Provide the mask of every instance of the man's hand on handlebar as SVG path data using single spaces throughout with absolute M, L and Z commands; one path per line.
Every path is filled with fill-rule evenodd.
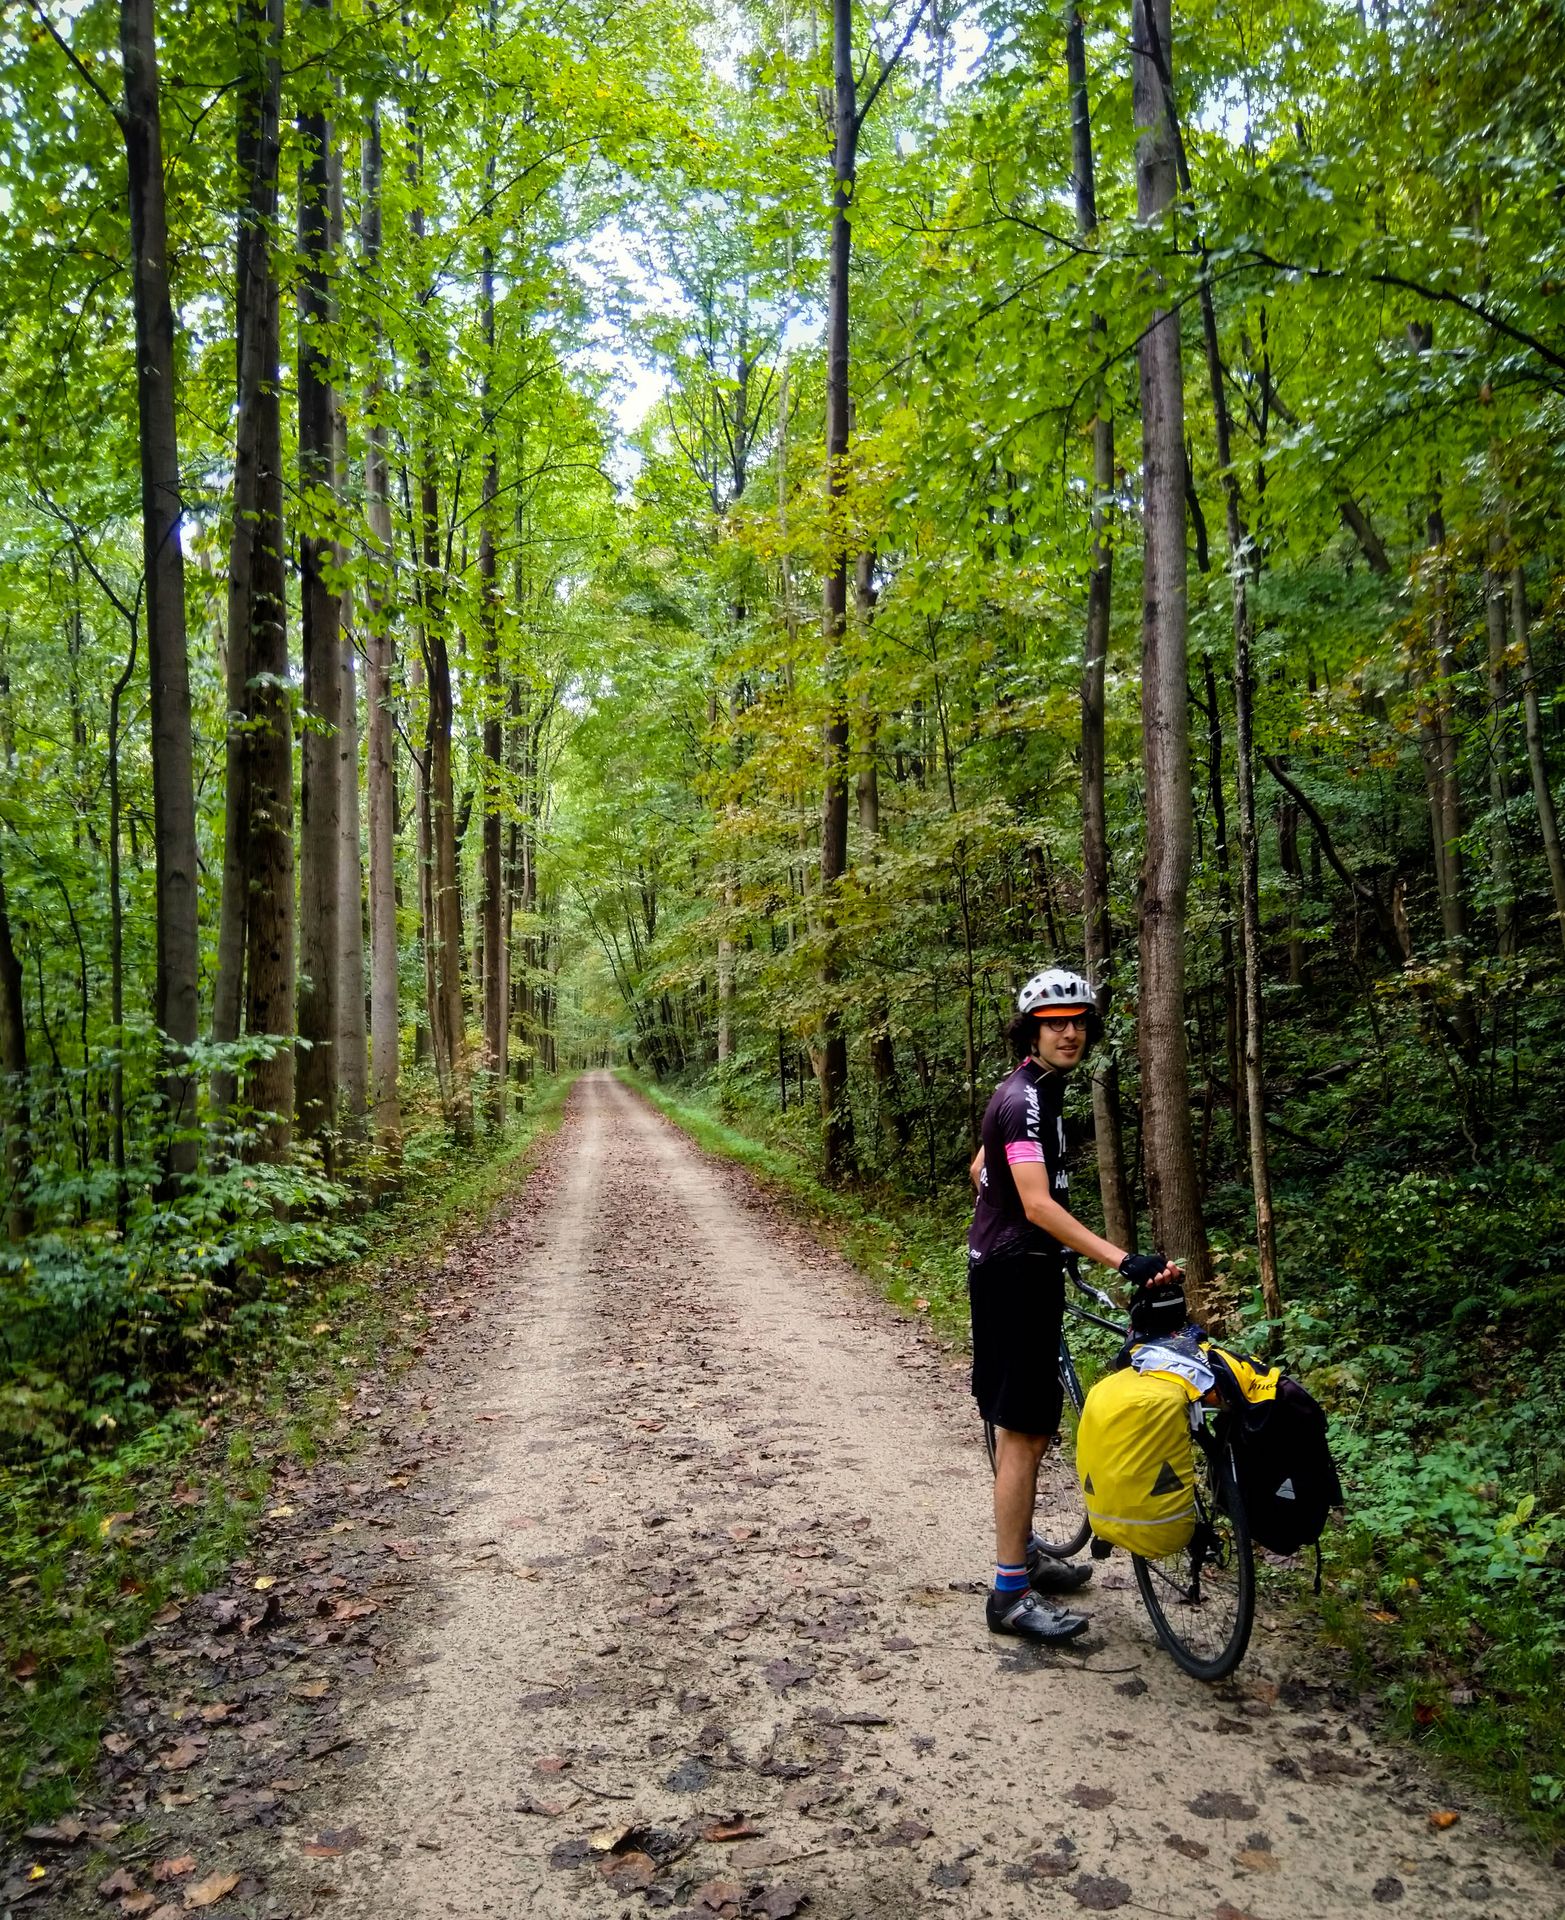
M 1181 1269 L 1168 1261 L 1161 1252 L 1125 1254 L 1118 1271 L 1138 1289 L 1158 1285 L 1177 1283 L 1182 1284 L 1185 1277 Z

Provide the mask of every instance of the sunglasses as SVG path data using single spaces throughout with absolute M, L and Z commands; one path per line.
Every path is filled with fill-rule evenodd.
M 1039 1012 L 1035 1016 L 1040 1022 L 1055 1031 L 1062 1033 L 1072 1028 L 1079 1028 L 1082 1032 L 1086 1032 L 1089 1017 L 1088 1013 L 1049 1013 Z

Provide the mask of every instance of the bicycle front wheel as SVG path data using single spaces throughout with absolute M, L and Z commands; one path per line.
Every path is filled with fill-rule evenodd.
M 1132 1557 L 1137 1585 L 1159 1639 L 1182 1670 L 1203 1681 L 1217 1681 L 1234 1672 L 1247 1647 L 1253 1625 L 1255 1598 L 1253 1548 L 1228 1444 L 1212 1437 L 1201 1445 L 1197 1488 L 1198 1522 L 1190 1543 L 1178 1553 L 1160 1558 Z

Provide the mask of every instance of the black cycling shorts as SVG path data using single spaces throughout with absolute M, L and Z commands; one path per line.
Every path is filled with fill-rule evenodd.
M 1045 1254 L 1012 1254 L 991 1257 L 968 1268 L 973 1351 L 972 1390 L 982 1416 L 993 1424 L 1021 1433 L 1053 1436 L 1058 1430 L 1063 1400 L 1058 1357 L 1064 1307 L 1064 1275 L 1060 1261 Z

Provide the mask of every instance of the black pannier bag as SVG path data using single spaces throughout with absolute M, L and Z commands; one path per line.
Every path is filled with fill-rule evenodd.
M 1231 1409 L 1233 1450 L 1238 1484 L 1254 1542 L 1277 1554 L 1292 1555 L 1309 1546 L 1317 1546 L 1317 1587 L 1319 1580 L 1318 1544 L 1332 1509 L 1343 1505 L 1343 1488 L 1329 1446 L 1326 1416 L 1318 1402 L 1296 1380 L 1280 1378 L 1274 1400 L 1246 1402 L 1240 1394 L 1226 1395 Z

